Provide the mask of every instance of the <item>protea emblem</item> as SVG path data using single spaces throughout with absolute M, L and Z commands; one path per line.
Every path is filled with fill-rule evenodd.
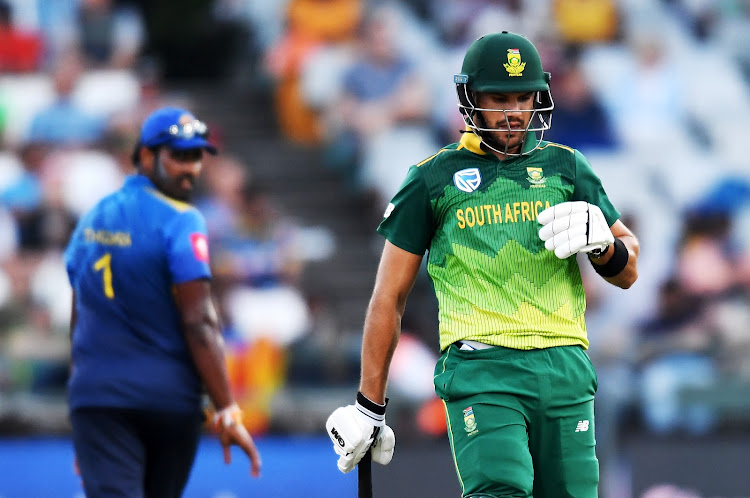
M 463 410 L 464 420 L 465 425 L 464 429 L 468 434 L 470 436 L 476 434 L 478 431 L 477 424 L 473 410 L 471 406 Z
M 481 175 L 478 168 L 467 168 L 469 169 L 464 169 L 455 173 L 453 178 L 455 186 L 460 190 L 469 193 L 474 191 L 481 185 Z
M 527 171 L 528 175 L 527 179 L 531 184 L 536 185 L 542 185 L 546 182 L 546 178 L 544 176 L 542 168 L 531 167 L 527 167 Z
M 506 70 L 511 77 L 518 76 L 522 76 L 522 72 L 524 71 L 526 63 L 521 61 L 520 49 L 516 49 L 512 48 L 507 50 L 507 55 L 508 63 L 503 64 Z

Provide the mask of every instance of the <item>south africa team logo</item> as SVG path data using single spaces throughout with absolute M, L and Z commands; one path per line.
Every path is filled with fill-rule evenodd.
M 477 190 L 481 183 L 481 175 L 478 168 L 467 168 L 469 169 L 464 169 L 455 173 L 453 178 L 455 186 L 460 190 L 469 193 Z
M 516 76 L 520 77 L 525 68 L 526 63 L 521 61 L 520 50 L 516 48 L 512 48 L 507 50 L 507 55 L 508 63 L 503 64 L 510 77 Z
M 477 425 L 472 407 L 470 406 L 463 410 L 464 420 L 465 425 L 464 429 L 468 434 L 470 436 L 476 434 L 478 431 Z
M 546 180 L 542 168 L 531 167 L 527 167 L 527 179 L 532 185 L 532 187 L 544 187 Z

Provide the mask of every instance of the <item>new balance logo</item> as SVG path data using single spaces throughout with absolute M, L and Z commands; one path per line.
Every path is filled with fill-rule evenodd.
M 345 447 L 345 442 L 344 440 L 339 434 L 335 428 L 331 428 L 331 434 L 333 437 L 343 449 L 344 445 Z
M 589 421 L 587 420 L 581 420 L 583 421 L 578 421 L 575 432 L 584 432 L 588 431 L 589 427 Z

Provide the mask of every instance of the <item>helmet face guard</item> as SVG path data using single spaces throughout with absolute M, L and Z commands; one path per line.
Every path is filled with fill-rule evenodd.
M 538 52 L 531 42 L 517 34 L 503 32 L 484 36 L 475 41 L 469 48 L 464 59 L 461 74 L 454 75 L 459 109 L 466 124 L 490 149 L 508 156 L 517 156 L 530 153 L 538 147 L 543 137 L 544 132 L 550 128 L 554 104 L 549 87 L 550 74 L 542 70 L 541 62 Z M 493 108 L 481 108 L 477 106 L 477 93 L 535 93 L 533 108 L 528 110 Z M 523 129 L 499 128 L 491 128 L 486 123 L 481 113 L 502 112 L 505 119 L 501 121 L 509 124 L 508 113 L 530 113 L 527 124 Z M 496 138 L 497 132 L 510 134 L 516 132 L 525 132 L 519 153 L 509 152 L 509 139 L 503 144 Z M 531 148 L 525 145 L 531 131 L 534 135 L 535 146 Z
M 550 91 L 537 91 L 534 98 L 534 108 L 527 110 L 476 107 L 476 93 L 471 91 L 466 83 L 456 83 L 456 90 L 458 98 L 458 105 L 466 126 L 470 129 L 491 149 L 508 156 L 516 156 L 528 154 L 538 147 L 542 140 L 546 130 L 550 129 L 554 104 Z M 527 124 L 524 128 L 511 128 L 507 127 L 493 128 L 487 125 L 480 112 L 496 112 L 503 113 L 503 122 L 509 123 L 508 113 L 521 113 L 530 114 Z M 529 132 L 533 132 L 536 142 L 535 147 L 524 152 L 515 153 L 508 150 L 510 143 L 506 140 L 504 145 L 497 140 L 493 134 L 498 132 L 506 132 L 509 138 L 511 133 L 518 132 L 526 133 L 521 149 L 529 137 Z M 456 75 L 456 80 L 465 75 Z

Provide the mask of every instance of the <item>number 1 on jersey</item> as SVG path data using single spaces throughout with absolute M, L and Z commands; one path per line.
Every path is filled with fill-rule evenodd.
M 111 253 L 106 253 L 94 263 L 94 270 L 97 271 L 103 270 L 103 279 L 104 293 L 107 298 L 112 299 L 114 298 L 114 292 L 112 284 L 111 257 Z

